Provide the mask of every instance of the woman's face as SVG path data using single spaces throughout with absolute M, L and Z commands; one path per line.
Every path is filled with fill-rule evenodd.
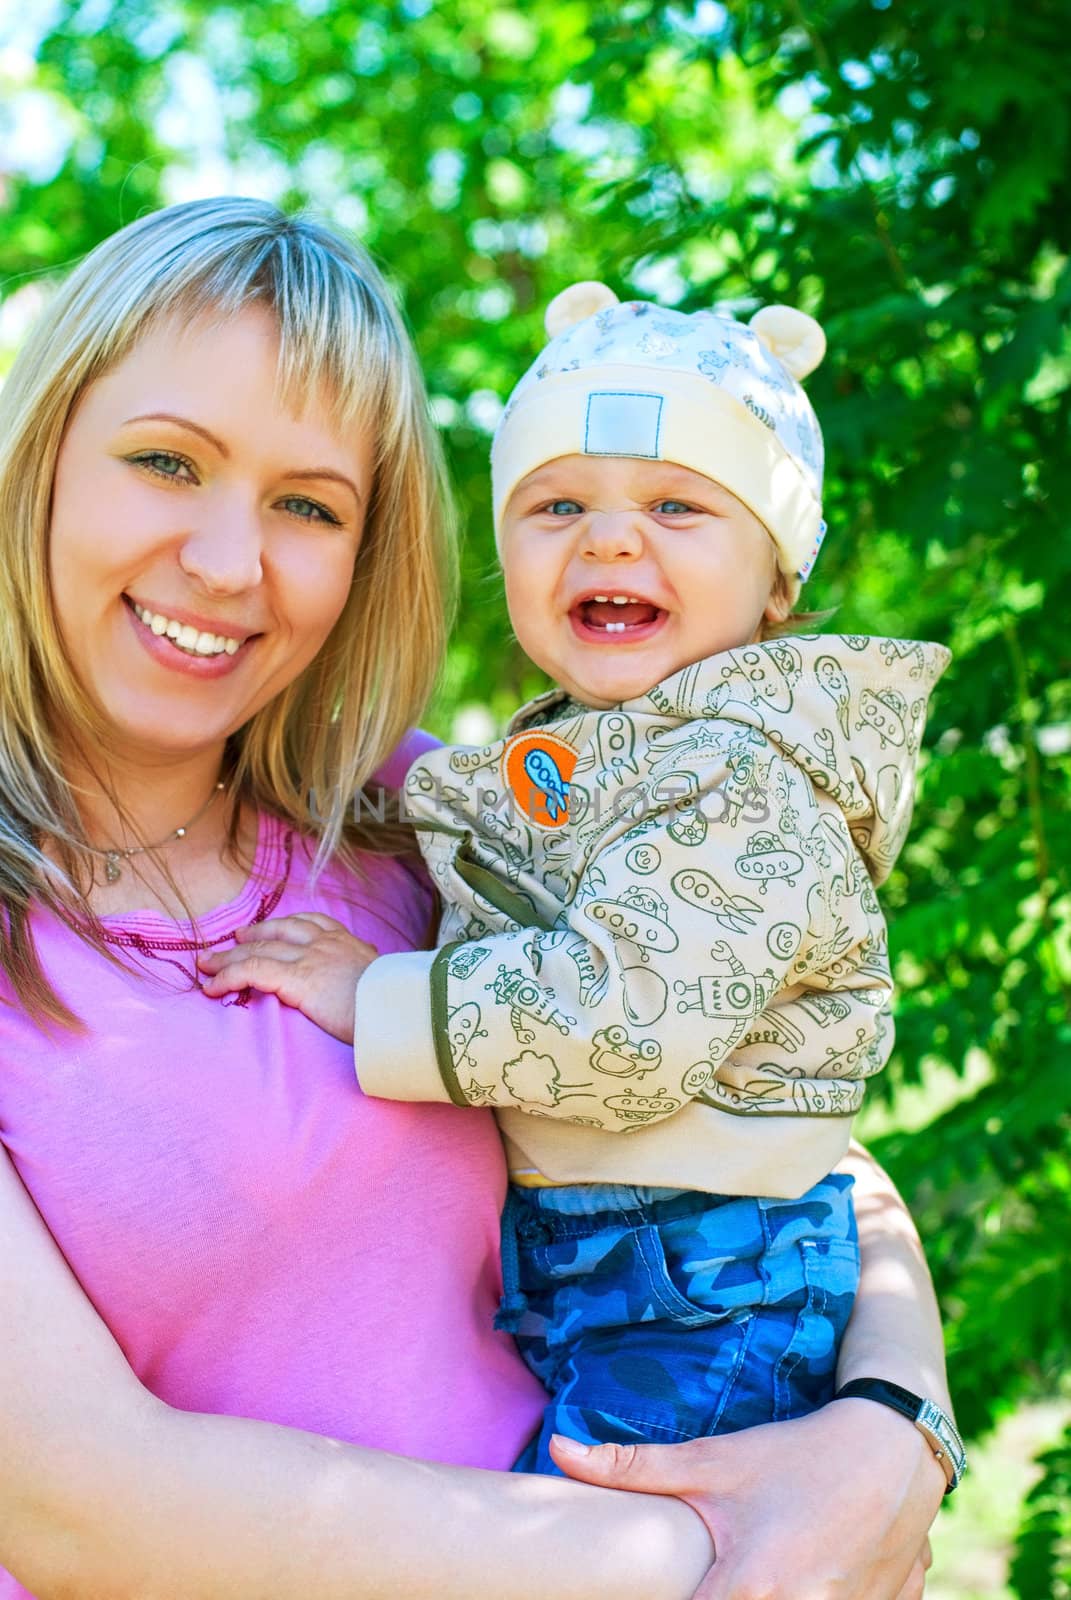
M 111 730 L 110 753 L 141 761 L 180 758 L 220 743 L 297 676 L 319 651 L 346 603 L 372 484 L 372 441 L 358 433 L 340 437 L 323 395 L 309 395 L 299 413 L 285 407 L 276 391 L 277 330 L 270 313 L 255 307 L 222 324 L 205 317 L 183 326 L 171 322 L 146 335 L 124 360 L 89 388 L 75 411 L 58 455 L 50 536 L 50 576 L 58 624 L 75 674 Z

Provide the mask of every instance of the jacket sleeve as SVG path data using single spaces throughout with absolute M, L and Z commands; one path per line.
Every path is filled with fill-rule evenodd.
M 800 769 L 777 754 L 763 764 L 763 787 L 750 806 L 730 798 L 731 776 L 720 754 L 692 770 L 686 797 L 647 800 L 641 818 L 630 816 L 602 828 L 572 901 L 553 930 L 524 928 L 427 952 L 387 956 L 373 963 L 360 982 L 357 999 L 356 1060 L 361 1086 L 372 1095 L 524 1110 L 531 1114 L 621 1131 L 671 1115 L 704 1087 L 778 990 L 805 974 L 826 930 L 826 897 L 815 794 Z

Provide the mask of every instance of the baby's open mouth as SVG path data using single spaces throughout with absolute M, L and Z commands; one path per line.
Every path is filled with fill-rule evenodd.
M 628 636 L 648 629 L 665 615 L 664 611 L 653 603 L 643 599 L 621 595 L 599 595 L 579 601 L 573 608 L 571 614 L 586 632 Z

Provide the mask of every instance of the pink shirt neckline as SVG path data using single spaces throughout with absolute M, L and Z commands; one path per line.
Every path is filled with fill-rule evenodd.
M 265 918 L 271 911 L 264 908 L 267 901 L 280 899 L 289 879 L 294 837 L 293 829 L 272 814 L 261 811 L 257 817 L 257 836 L 252 866 L 242 887 L 234 897 L 197 918 L 196 924 L 178 923 L 161 912 L 151 909 L 106 914 L 99 919 L 109 942 L 123 944 L 134 942 L 122 936 L 152 936 L 154 945 L 167 948 L 188 949 L 225 941 L 232 936 L 236 928 Z

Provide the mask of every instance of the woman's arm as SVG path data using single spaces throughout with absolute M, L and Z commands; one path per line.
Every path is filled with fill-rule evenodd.
M 710 1561 L 710 1542 L 698 1518 L 684 1506 L 592 1490 L 560 1480 L 433 1466 L 269 1424 L 174 1411 L 143 1389 L 62 1259 L 4 1153 L 0 1151 L 0 1523 L 0 1563 L 43 1600 L 275 1600 L 282 1595 L 316 1594 L 318 1600 L 469 1600 L 482 1593 L 500 1600 L 589 1600 L 595 1596 L 644 1600 L 688 1600 Z
M 907 1419 L 872 1401 L 853 1399 L 834 1403 L 807 1417 L 678 1445 L 634 1447 L 602 1446 L 585 1454 L 554 1453 L 563 1469 L 588 1483 L 681 1497 L 701 1514 L 716 1545 L 716 1562 L 695 1600 L 826 1600 L 913 1600 L 922 1593 L 929 1558 L 927 1534 L 943 1498 L 945 1477 L 925 1439 Z M 892 1181 L 862 1147 L 855 1144 L 839 1169 L 853 1174 L 861 1253 L 861 1286 L 839 1356 L 838 1385 L 861 1376 L 885 1377 L 948 1406 L 942 1339 L 935 1297 L 916 1229 Z
M 860 1239 L 861 1272 L 858 1295 L 840 1353 L 837 1374 L 838 1388 L 854 1378 L 880 1376 L 937 1401 L 945 1409 L 951 1411 L 939 1310 L 923 1249 L 913 1220 L 891 1179 L 863 1146 L 854 1141 L 838 1170 L 855 1177 L 853 1197 Z

